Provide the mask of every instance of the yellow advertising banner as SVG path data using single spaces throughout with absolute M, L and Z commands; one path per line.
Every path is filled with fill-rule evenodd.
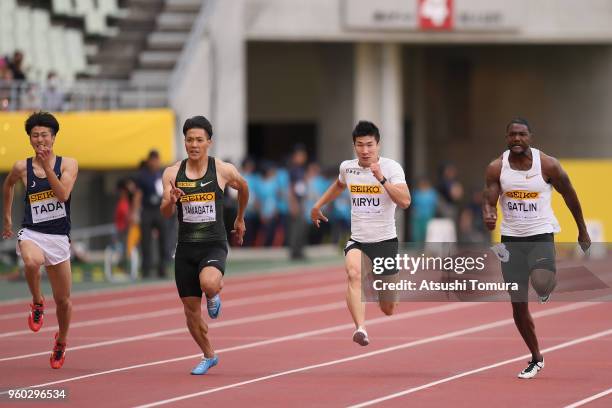
M 53 115 L 59 120 L 60 127 L 54 146 L 54 152 L 58 155 L 76 158 L 81 169 L 109 169 L 136 168 L 141 160 L 145 159 L 150 150 L 155 149 L 159 152 L 162 163 L 170 163 L 175 157 L 174 133 L 175 129 L 175 114 L 169 109 L 149 110 L 100 111 L 59 113 Z M 1 112 L 0 117 L 0 172 L 8 172 L 15 161 L 21 160 L 34 154 L 24 127 L 24 123 L 30 113 L 24 112 Z

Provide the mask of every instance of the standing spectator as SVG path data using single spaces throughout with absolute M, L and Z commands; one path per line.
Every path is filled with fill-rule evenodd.
M 62 111 L 64 106 L 64 102 L 65 96 L 63 91 L 61 90 L 58 76 L 55 71 L 50 71 L 47 77 L 47 81 L 46 86 L 43 91 L 42 98 L 42 109 L 49 111 Z
M 16 81 L 26 81 L 26 76 L 23 70 L 23 53 L 19 50 L 15 50 L 13 57 L 9 62 L 9 68 L 12 73 L 12 78 Z
M 306 191 L 303 209 L 303 216 L 306 223 L 310 220 L 310 209 L 315 204 L 319 197 L 323 195 L 331 183 L 326 180 L 321 174 L 319 163 L 312 162 L 308 164 L 305 176 Z M 320 244 L 325 236 L 329 233 L 331 227 L 328 222 L 318 228 L 311 224 L 308 234 L 310 244 Z
M 440 195 L 439 210 L 442 216 L 449 218 L 456 222 L 458 218 L 458 210 L 460 202 L 463 197 L 464 191 L 462 184 L 458 180 L 458 172 L 456 166 L 450 162 L 442 166 L 440 173 L 440 178 L 438 187 L 438 191 Z
M 308 155 L 303 145 L 297 145 L 294 149 L 290 162 L 289 173 L 291 186 L 290 187 L 290 235 L 289 239 L 290 251 L 290 257 L 295 260 L 304 258 L 303 248 L 305 244 L 305 237 L 306 223 L 303 216 L 304 210 L 304 198 L 306 193 L 305 174 L 305 167 L 308 159 Z
M 417 189 L 414 191 L 412 199 L 412 239 L 414 242 L 421 243 L 425 242 L 426 236 L 427 226 L 430 220 L 435 216 L 438 199 L 438 195 L 427 178 L 423 177 L 419 181 L 417 185 Z
M 241 173 L 246 181 L 251 193 L 250 198 L 245 211 L 245 218 L 246 232 L 244 238 L 243 246 L 253 246 L 255 242 L 259 228 L 259 216 L 258 212 L 259 206 L 259 198 L 260 177 L 255 172 L 255 164 L 254 160 L 250 158 L 245 158 L 242 163 Z
M 277 202 L 280 245 L 286 245 L 288 240 L 289 212 L 290 179 L 288 170 L 284 167 L 279 167 L 276 171 L 276 178 L 278 187 L 277 192 Z
M 117 248 L 121 254 L 119 264 L 127 270 L 127 261 L 129 257 L 127 241 L 129 230 L 134 221 L 133 214 L 133 206 L 132 202 L 134 192 L 136 188 L 133 181 L 129 179 L 121 179 L 117 184 L 118 201 L 115 207 L 114 218 L 114 223 L 116 232 Z
M 9 62 L 7 58 L 3 57 L 0 60 L 0 111 L 4 111 L 8 110 L 10 103 L 12 80 L 12 72 L 9 67 Z
M 260 207 L 261 225 L 261 230 L 263 245 L 267 247 L 273 244 L 278 224 L 278 205 L 277 201 L 278 191 L 278 183 L 276 177 L 276 169 L 272 162 L 265 162 L 262 166 L 263 176 L 260 182 L 259 188 L 261 208 Z
M 153 233 L 154 229 L 157 233 L 159 252 L 158 277 L 165 277 L 166 273 L 165 269 L 169 259 L 169 254 L 167 250 L 167 224 L 165 219 L 161 215 L 159 208 L 163 191 L 162 176 L 159 153 L 155 150 L 151 150 L 143 166 L 140 170 L 137 176 L 137 184 L 138 190 L 136 202 L 141 211 L 141 225 L 142 277 L 149 277 L 152 261 L 152 253 L 151 249 Z

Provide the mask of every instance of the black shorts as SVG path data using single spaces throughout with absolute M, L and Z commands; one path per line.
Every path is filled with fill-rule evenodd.
M 525 237 L 502 236 L 501 241 L 508 253 L 508 257 L 502 257 L 501 266 L 505 283 L 517 283 L 519 287 L 519 293 L 510 294 L 513 300 L 526 301 L 530 274 L 534 269 L 543 269 L 556 272 L 554 237 L 552 233 L 541 234 Z
M 202 269 L 207 266 L 214 266 L 224 275 L 226 261 L 228 250 L 226 241 L 212 241 L 214 242 L 196 243 L 178 243 L 176 248 L 175 261 L 175 280 L 178 291 L 180 297 L 194 296 L 198 297 L 202 297 L 202 291 L 200 285 L 199 275 Z
M 350 239 L 347 242 L 344 249 L 345 256 L 352 249 L 358 249 L 369 258 L 373 263 L 382 261 L 375 261 L 376 258 L 381 259 L 391 258 L 395 259 L 398 253 L 399 245 L 397 237 L 392 239 L 371 243 L 363 243 Z M 394 264 L 392 268 L 385 268 L 384 264 L 380 264 L 380 267 L 385 270 L 379 275 L 388 275 L 397 274 L 398 270 Z

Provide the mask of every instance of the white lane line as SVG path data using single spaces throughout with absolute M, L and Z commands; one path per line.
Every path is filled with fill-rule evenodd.
M 612 393 L 612 388 L 609 388 L 609 389 L 581 400 L 573 403 L 564 407 L 565 408 L 576 408 L 587 404 L 595 400 L 603 397 L 608 395 Z
M 475 369 L 467 371 L 448 377 L 416 387 L 368 401 L 350 406 L 349 408 L 360 408 L 369 406 L 400 397 L 419 391 L 474 374 L 526 359 L 531 357 L 531 354 L 527 354 Z M 608 329 L 591 335 L 582 337 L 559 344 L 555 346 L 543 349 L 541 353 L 548 353 L 565 348 L 597 339 L 612 334 L 612 329 Z
M 320 335 L 335 332 L 354 329 L 354 324 L 348 323 L 317 330 L 302 332 L 291 335 L 245 344 L 224 349 L 220 349 L 215 352 L 219 353 L 224 353 L 258 347 Z M 366 321 L 369 326 L 397 321 L 440 313 L 463 309 L 481 305 L 481 303 L 455 303 L 421 309 L 390 316 L 382 317 Z M 92 373 L 41 384 L 20 387 L 15 388 L 39 388 L 59 384 L 126 371 L 134 369 L 166 364 L 201 357 L 201 353 L 163 360 L 162 360 Z M 0 392 L 0 395 L 8 393 L 8 391 Z M 345 308 L 345 302 L 341 303 Z
M 327 311 L 344 308 L 346 304 L 345 302 L 336 302 L 315 306 L 311 306 L 270 313 L 223 321 L 210 323 L 208 328 L 217 328 L 226 327 L 278 319 Z M 187 333 L 188 331 L 186 327 L 171 329 L 150 333 L 111 340 L 67 348 L 67 352 L 101 347 L 143 340 L 176 334 Z M 0 362 L 10 361 L 40 356 L 49 354 L 49 349 L 41 352 L 2 358 L 0 358 Z
M 138 296 L 129 296 L 124 299 L 120 299 L 101 301 L 83 304 L 75 303 L 73 307 L 79 311 L 87 310 L 104 309 L 135 304 L 142 304 L 152 302 L 157 302 L 161 300 L 176 299 L 180 304 L 176 289 L 172 286 L 167 289 L 172 291 L 169 293 L 157 293 Z M 276 280 L 272 282 L 264 282 L 242 283 L 234 285 L 229 285 L 225 292 L 229 295 L 233 295 L 234 293 L 249 292 L 260 289 L 268 289 L 280 286 L 286 286 L 288 282 Z M 296 278 L 290 282 L 294 286 L 311 283 L 315 285 L 330 280 L 330 276 L 322 276 L 312 277 L 306 277 Z M 25 304 L 23 311 L 4 314 L 0 316 L 0 320 L 17 319 L 25 319 L 28 312 L 27 306 Z M 50 314 L 55 312 L 55 308 L 49 307 L 45 309 L 45 313 Z
M 272 281 L 286 276 L 303 275 L 301 274 L 311 275 L 327 273 L 335 269 L 342 270 L 342 264 L 331 264 L 327 265 L 299 266 L 285 266 L 277 270 L 261 272 L 255 272 L 242 275 L 229 276 L 226 283 L 233 285 L 240 283 L 248 284 L 251 282 L 262 280 Z M 136 292 L 163 287 L 174 288 L 175 286 L 174 281 L 164 281 L 160 282 L 140 282 L 134 285 L 96 289 L 83 290 L 76 292 L 71 296 L 73 299 L 77 298 L 111 294 L 126 292 Z M 24 297 L 6 300 L 0 300 L 0 306 L 12 305 L 31 301 L 31 297 Z
M 272 295 L 261 295 L 227 301 L 223 303 L 224 308 L 265 303 L 276 301 L 310 297 L 337 292 L 346 286 L 342 284 L 340 285 L 332 285 L 319 288 L 311 288 L 282 292 Z M 164 316 L 178 315 L 182 316 L 183 312 L 183 307 L 160 310 L 146 313 L 139 313 L 114 317 L 77 322 L 69 324 L 71 329 L 138 320 L 163 317 Z M 30 330 L 19 330 L 0 334 L 0 338 L 10 337 L 20 335 L 28 335 L 32 333 Z M 38 332 L 53 332 L 58 330 L 58 325 L 43 328 Z
M 137 408 L 146 408 L 168 404 L 183 400 L 206 395 L 254 383 L 260 382 L 279 377 L 353 361 L 371 357 L 382 354 L 426 344 L 464 335 L 500 327 L 514 323 L 514 319 L 505 319 L 483 324 L 464 329 L 405 343 L 395 346 L 353 356 L 298 368 L 248 380 L 194 393 L 154 402 L 147 404 L 138 406 Z M 534 317 L 546 316 L 563 313 L 569 311 L 585 308 L 593 305 L 593 303 L 582 303 L 559 307 L 533 314 Z

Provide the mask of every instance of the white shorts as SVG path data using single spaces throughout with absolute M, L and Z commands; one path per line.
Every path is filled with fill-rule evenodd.
M 64 235 L 47 234 L 23 228 L 18 232 L 16 250 L 17 255 L 21 256 L 19 244 L 20 241 L 33 241 L 43 252 L 45 266 L 56 265 L 69 259 L 70 259 L 70 242 L 68 236 Z

